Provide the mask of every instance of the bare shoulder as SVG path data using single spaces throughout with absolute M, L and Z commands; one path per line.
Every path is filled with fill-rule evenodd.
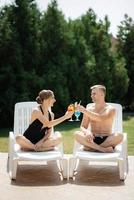
M 106 102 L 106 108 L 109 110 L 116 110 L 115 107 L 110 104 L 107 104 Z
M 87 104 L 86 109 L 90 111 L 94 111 L 95 107 L 95 104 L 93 103 L 89 104 Z
M 116 111 L 115 107 L 109 104 L 106 104 L 106 108 L 107 112 L 108 112 L 114 115 Z
M 41 112 L 38 106 L 34 108 L 33 108 L 32 112 L 32 116 L 35 116 L 33 117 L 41 115 Z

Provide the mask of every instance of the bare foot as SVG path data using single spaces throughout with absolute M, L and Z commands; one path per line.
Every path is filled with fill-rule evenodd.
M 34 149 L 25 148 L 21 148 L 22 151 L 34 151 Z
M 84 151 L 97 152 L 97 150 L 84 146 L 83 149 Z
M 105 149 L 104 147 L 104 152 L 113 153 L 114 152 L 113 147 L 106 147 Z
M 54 150 L 54 147 L 40 147 L 41 148 L 37 148 L 35 151 L 39 152 L 48 151 Z

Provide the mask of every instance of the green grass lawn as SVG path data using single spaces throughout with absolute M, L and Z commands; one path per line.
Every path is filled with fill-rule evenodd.
M 124 132 L 126 132 L 128 136 L 128 154 L 130 155 L 134 155 L 134 113 L 130 114 L 124 114 L 123 127 Z
M 55 131 L 56 130 L 61 132 L 63 136 L 64 150 L 65 153 L 72 153 L 74 140 L 73 135 L 73 133 L 77 130 L 79 130 L 80 123 L 78 122 L 69 122 L 67 121 L 55 127 Z M 123 121 L 123 125 L 124 133 L 125 131 L 128 135 L 128 154 L 130 155 L 134 155 L 134 113 L 132 114 L 126 114 L 125 112 Z M 0 129 L 0 152 L 7 152 L 8 150 L 8 138 L 9 130 L 11 131 L 12 129 Z

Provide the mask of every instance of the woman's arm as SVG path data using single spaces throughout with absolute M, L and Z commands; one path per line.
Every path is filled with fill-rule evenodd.
M 57 119 L 48 120 L 43 114 L 42 116 L 42 113 L 38 110 L 35 109 L 32 113 L 32 120 L 38 119 L 43 123 L 44 127 L 46 127 L 50 128 L 59 124 L 67 119 L 71 118 L 71 117 L 73 114 L 73 112 L 71 111 L 65 113 L 65 115 Z

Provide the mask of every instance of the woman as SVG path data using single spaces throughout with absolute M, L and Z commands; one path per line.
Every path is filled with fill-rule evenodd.
M 54 149 L 54 147 L 61 143 L 61 136 L 60 132 L 59 134 L 56 138 L 52 137 L 52 127 L 57 125 L 58 124 L 59 124 L 65 120 L 71 118 L 71 117 L 73 114 L 73 112 L 66 112 L 65 115 L 59 118 L 54 120 L 54 115 L 50 110 L 52 109 L 50 109 L 56 101 L 54 95 L 54 93 L 50 90 L 41 90 L 43 91 L 39 92 L 39 96 L 36 99 L 36 100 L 39 105 L 33 109 L 33 111 L 31 117 L 31 122 L 29 126 L 26 130 L 23 135 L 20 135 L 16 137 L 16 142 L 20 145 L 22 150 L 26 150 L 26 151 L 30 150 L 37 151 L 42 151 Z

